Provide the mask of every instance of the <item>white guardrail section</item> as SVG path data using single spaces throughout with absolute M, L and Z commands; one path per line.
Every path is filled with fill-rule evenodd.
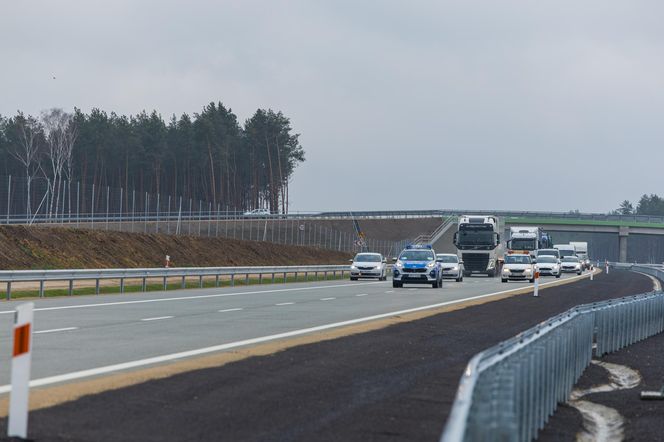
M 574 386 L 595 353 L 598 357 L 664 331 L 664 292 L 660 291 L 578 306 L 545 321 L 516 336 L 474 356 L 463 373 L 453 406 L 440 442 L 477 441 L 533 441 L 560 403 L 566 402 Z M 664 271 L 661 266 L 634 265 L 628 266 L 617 266 L 652 275 L 664 280 Z
M 161 278 L 165 291 L 169 278 L 181 278 L 181 287 L 186 288 L 186 278 L 199 277 L 199 287 L 203 287 L 203 281 L 205 277 L 215 277 L 215 286 L 219 286 L 220 277 L 229 277 L 232 287 L 238 277 L 244 277 L 245 283 L 249 281 L 250 276 L 258 276 L 259 283 L 263 283 L 263 278 L 267 275 L 273 284 L 278 276 L 284 283 L 289 275 L 296 277 L 303 274 L 305 282 L 311 274 L 317 279 L 322 274 L 326 280 L 330 276 L 335 279 L 339 275 L 343 278 L 350 270 L 350 265 L 310 265 L 308 266 L 265 266 L 243 267 L 210 267 L 174 268 L 111 269 L 52 270 L 6 270 L 0 271 L 0 284 L 6 284 L 6 300 L 11 299 L 12 283 L 21 282 L 39 282 L 39 296 L 44 297 L 44 285 L 46 281 L 69 281 L 69 295 L 73 294 L 74 281 L 89 280 L 96 280 L 95 293 L 99 295 L 100 287 L 100 280 L 120 280 L 120 293 L 124 292 L 126 279 L 142 280 L 142 290 L 146 290 L 147 279 Z

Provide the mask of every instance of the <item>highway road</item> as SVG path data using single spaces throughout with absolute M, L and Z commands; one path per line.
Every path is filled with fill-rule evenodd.
M 413 285 L 398 289 L 392 288 L 391 282 L 357 281 L 335 281 L 225 288 L 187 290 L 139 294 L 66 297 L 35 300 L 34 343 L 32 373 L 33 385 L 46 385 L 158 364 L 189 357 L 232 349 L 420 310 L 525 287 L 530 284 L 514 282 L 503 285 L 498 278 L 467 278 L 461 283 L 446 281 L 442 289 Z M 11 349 L 10 340 L 13 306 L 21 301 L 4 302 L 0 308 L 0 348 Z M 0 393 L 8 391 L 9 371 L 3 369 L 0 373 Z M 0 365 L 9 367 L 9 352 L 1 352 Z M 554 282 L 555 278 L 545 278 L 543 284 Z

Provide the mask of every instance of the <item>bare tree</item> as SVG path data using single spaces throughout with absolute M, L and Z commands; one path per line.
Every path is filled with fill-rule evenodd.
M 72 151 L 78 134 L 77 129 L 71 114 L 65 112 L 61 109 L 54 108 L 50 110 L 42 112 L 41 116 L 41 120 L 43 124 L 46 144 L 46 154 L 50 163 L 50 169 L 47 175 L 50 175 L 49 191 L 51 195 L 50 204 L 48 211 L 50 217 L 53 213 L 53 206 L 57 212 L 59 206 L 63 175 L 68 179 L 71 179 L 72 173 Z
M 31 215 L 31 188 L 32 180 L 38 172 L 40 167 L 40 136 L 42 132 L 42 126 L 38 120 L 30 115 L 26 118 L 20 111 L 13 121 L 16 132 L 18 142 L 9 149 L 9 153 L 18 160 L 20 164 L 24 167 L 26 176 L 26 189 L 27 191 L 26 212 L 29 219 Z

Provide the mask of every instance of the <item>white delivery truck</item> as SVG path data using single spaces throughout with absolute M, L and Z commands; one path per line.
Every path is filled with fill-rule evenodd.
M 588 242 L 571 242 L 571 240 L 569 244 L 574 246 L 576 250 L 576 254 L 582 264 L 584 268 L 589 269 L 590 267 L 590 260 L 588 254 Z
M 575 256 L 576 254 L 576 249 L 574 245 L 570 244 L 556 244 L 555 243 L 554 248 L 559 250 L 561 260 L 563 257 L 570 256 Z

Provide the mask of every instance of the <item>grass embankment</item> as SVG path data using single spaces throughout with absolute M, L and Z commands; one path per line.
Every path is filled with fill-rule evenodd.
M 0 270 L 58 269 L 141 268 L 163 267 L 166 254 L 171 256 L 171 267 L 281 266 L 294 265 L 325 265 L 346 264 L 352 255 L 342 252 L 298 246 L 232 239 L 117 232 L 53 227 L 0 226 Z M 16 283 L 12 288 L 12 298 L 39 296 L 38 283 Z M 44 296 L 61 296 L 70 294 L 68 288 L 63 286 L 66 282 L 46 282 Z M 95 294 L 95 280 L 75 282 L 73 294 L 78 295 Z M 99 293 L 120 293 L 119 281 L 102 280 Z M 142 283 L 127 279 L 124 292 L 142 292 Z M 261 283 L 258 277 L 253 275 L 247 282 L 244 277 L 235 279 L 234 285 L 248 285 Z M 155 283 L 153 278 L 147 286 L 148 291 L 163 290 L 163 282 Z M 180 279 L 175 283 L 175 278 L 169 278 L 167 289 L 178 289 L 182 287 Z M 214 277 L 204 279 L 203 287 L 215 287 L 216 281 Z M 187 288 L 199 287 L 198 278 L 190 278 L 186 284 Z M 0 295 L 3 300 L 6 296 L 6 285 L 0 281 Z M 224 278 L 219 280 L 220 286 L 230 286 L 231 280 Z M 271 282 L 271 276 L 264 275 L 262 283 Z M 276 276 L 275 283 L 283 282 L 283 277 Z M 294 276 L 289 276 L 286 282 L 295 282 Z M 298 275 L 298 281 L 304 281 L 304 275 Z M 308 280 L 315 280 L 315 276 L 311 273 Z M 325 278 L 321 273 L 319 279 Z

